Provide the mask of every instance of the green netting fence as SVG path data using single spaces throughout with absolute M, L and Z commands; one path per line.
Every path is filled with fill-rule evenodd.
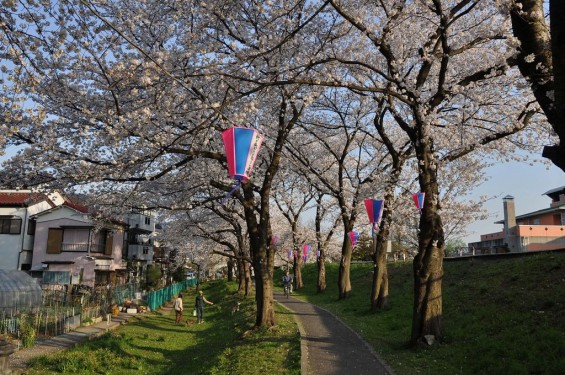
M 190 287 L 195 287 L 197 283 L 197 279 L 188 279 L 181 282 L 173 284 L 165 288 L 156 291 L 152 291 L 148 293 L 147 300 L 148 305 L 151 310 L 154 311 L 163 305 L 184 290 L 188 289 Z

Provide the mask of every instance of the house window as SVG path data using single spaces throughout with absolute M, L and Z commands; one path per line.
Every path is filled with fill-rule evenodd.
M 98 285 L 105 285 L 110 284 L 110 273 L 108 272 L 101 272 L 97 271 L 95 274 L 95 284 Z
M 70 272 L 66 271 L 44 271 L 42 275 L 42 282 L 45 284 L 70 284 Z
M 149 253 L 149 248 L 145 246 L 143 248 L 143 254 L 146 255 Z
M 36 225 L 36 221 L 35 219 L 31 219 L 28 221 L 27 234 L 30 235 L 34 235 L 35 233 Z
M 90 229 L 85 229 L 65 228 L 63 234 L 62 247 L 62 251 L 69 252 L 86 252 L 89 250 L 90 234 Z
M 145 223 L 146 225 L 150 225 L 150 218 L 149 217 L 145 217 Z
M 22 221 L 20 218 L 0 218 L 0 234 L 20 234 Z
M 533 225 L 540 225 L 540 218 L 536 218 L 534 219 L 533 220 Z
M 561 213 L 561 225 L 565 225 L 565 213 Z

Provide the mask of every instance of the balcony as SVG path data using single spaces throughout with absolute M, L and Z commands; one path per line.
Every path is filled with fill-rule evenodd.
M 63 242 L 61 245 L 61 252 L 88 252 L 90 247 L 90 252 L 97 253 L 104 253 L 105 249 L 105 244 L 99 244 L 95 243 L 91 244 L 85 243 L 67 243 Z

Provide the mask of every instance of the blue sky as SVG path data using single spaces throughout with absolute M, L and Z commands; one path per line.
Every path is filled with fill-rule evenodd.
M 483 194 L 494 198 L 486 202 L 484 206 L 489 212 L 489 219 L 473 223 L 468 229 L 469 235 L 464 238 L 464 242 L 474 242 L 480 240 L 480 234 L 497 232 L 502 230 L 502 225 L 493 223 L 503 218 L 502 198 L 507 195 L 512 195 L 515 199 L 516 214 L 519 215 L 549 207 L 552 199 L 542 194 L 554 188 L 565 186 L 565 172 L 553 165 L 549 166 L 536 163 L 532 166 L 525 163 L 512 162 L 501 164 L 491 167 L 487 170 L 488 180 L 474 190 L 471 198 L 476 199 Z

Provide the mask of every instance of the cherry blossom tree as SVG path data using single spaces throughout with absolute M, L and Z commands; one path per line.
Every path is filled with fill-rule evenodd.
M 352 247 L 347 233 L 353 230 L 358 214 L 358 207 L 363 198 L 370 194 L 369 186 L 373 184 L 380 164 L 386 160 L 386 153 L 379 155 L 379 145 L 375 146 L 370 136 L 362 131 L 369 118 L 365 109 L 366 101 L 358 100 L 353 94 L 338 90 L 329 90 L 312 105 L 316 112 L 306 114 L 302 122 L 300 139 L 288 145 L 289 152 L 311 175 L 311 182 L 315 185 L 317 190 L 325 192 L 337 201 L 343 228 L 342 241 L 342 255 L 339 268 L 338 291 L 340 299 L 347 298 L 352 289 L 350 279 L 350 267 Z
M 514 36 L 521 42 L 518 48 L 519 53 L 512 63 L 517 64 L 521 72 L 528 81 L 535 97 L 546 116 L 558 138 L 558 144 L 543 147 L 543 156 L 549 159 L 565 172 L 565 42 L 562 37 L 565 32 L 565 26 L 563 22 L 565 18 L 565 5 L 563 1 L 555 0 L 549 0 L 549 6 L 550 26 L 547 25 L 544 7 L 548 0 L 509 0 L 504 10 L 509 10 Z
M 308 209 L 314 197 L 314 192 L 311 186 L 307 184 L 305 180 L 301 179 L 299 175 L 285 174 L 286 178 L 281 179 L 276 186 L 276 191 L 273 195 L 273 199 L 277 207 L 288 224 L 290 228 L 292 237 L 292 246 L 293 252 L 298 255 L 294 257 L 294 265 L 293 269 L 295 288 L 299 289 L 304 287 L 301 271 L 303 266 L 303 259 L 300 253 L 300 246 L 308 240 L 299 234 L 300 219 Z
M 316 246 L 318 255 L 317 260 L 318 277 L 317 278 L 317 293 L 324 293 L 327 288 L 326 272 L 325 263 L 328 258 L 331 242 L 340 222 L 340 215 L 336 214 L 335 205 L 335 200 L 327 198 L 324 192 L 318 191 L 315 196 L 316 206 L 316 210 L 314 223 L 316 239 Z
M 252 177 L 232 194 L 243 213 L 256 280 L 257 326 L 275 325 L 272 295 L 274 258 L 270 210 L 273 184 L 287 151 L 309 169 L 317 189 L 332 195 L 339 203 L 344 230 L 339 285 L 340 299 L 352 292 L 348 274 L 351 251 L 345 234 L 354 227 L 359 199 L 384 191 L 372 174 L 390 161 L 388 151 L 367 125 L 386 109 L 386 132 L 398 153 L 412 148 L 419 190 L 427 194 L 419 224 L 419 250 L 414 262 L 414 307 L 411 340 L 414 344 L 430 333 L 440 340 L 443 336 L 441 286 L 445 237 L 442 212 L 440 169 L 461 157 L 508 157 L 517 148 L 536 147 L 546 140 L 552 142 L 547 124 L 519 72 L 508 63 L 516 53 L 507 18 L 500 14 L 496 0 L 365 1 L 351 0 L 259 2 L 219 1 L 120 1 L 42 2 L 5 2 L 0 11 L 2 132 L 0 143 L 28 146 L 4 165 L 1 176 L 3 186 L 71 187 L 117 206 L 140 205 L 143 200 L 152 201 L 151 206 L 183 211 L 223 198 L 233 185 L 227 175 L 219 132 L 235 125 L 254 127 L 266 135 L 265 143 Z M 323 150 L 329 158 L 311 158 Z
M 543 119 L 539 119 L 539 109 L 526 91 L 517 70 L 496 68 L 514 54 L 514 46 L 509 42 L 510 30 L 493 2 L 481 1 L 379 2 L 341 2 L 329 0 L 332 7 L 351 27 L 352 32 L 344 36 L 356 49 L 343 49 L 321 59 L 326 66 L 331 65 L 336 70 L 347 69 L 347 74 L 333 75 L 331 80 L 320 76 L 316 81 L 320 85 L 346 87 L 355 92 L 374 97 L 377 103 L 384 97 L 387 103 L 387 109 L 412 147 L 417 161 L 419 190 L 425 193 L 425 201 L 419 225 L 419 249 L 414 261 L 414 304 L 411 343 L 419 342 L 427 335 L 433 335 L 440 341 L 443 337 L 441 283 L 443 272 L 443 250 L 445 236 L 441 213 L 439 170 L 441 165 L 474 152 L 477 158 L 490 152 L 494 155 L 507 155 L 518 146 L 530 147 L 536 134 L 543 134 Z M 505 87 L 509 95 L 500 95 L 499 87 Z

